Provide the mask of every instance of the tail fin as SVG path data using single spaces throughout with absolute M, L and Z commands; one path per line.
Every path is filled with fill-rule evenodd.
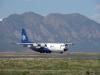
M 21 43 L 29 43 L 29 40 L 27 35 L 25 29 L 22 29 L 21 38 Z

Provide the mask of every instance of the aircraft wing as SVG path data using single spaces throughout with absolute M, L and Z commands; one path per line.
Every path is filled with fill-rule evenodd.
M 19 45 L 33 45 L 33 43 L 16 43 Z

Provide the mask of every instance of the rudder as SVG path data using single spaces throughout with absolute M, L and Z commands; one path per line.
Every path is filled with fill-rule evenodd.
M 21 39 L 21 43 L 29 43 L 29 40 L 27 35 L 25 29 L 22 28 Z

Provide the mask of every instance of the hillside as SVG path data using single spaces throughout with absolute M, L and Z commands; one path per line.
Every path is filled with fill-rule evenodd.
M 24 28 L 25 28 L 29 36 L 30 40 L 32 40 L 34 42 L 66 42 L 66 40 L 67 40 L 74 43 L 74 44 L 71 48 L 70 46 L 70 51 L 73 51 L 78 52 L 76 51 L 85 52 L 100 52 L 100 24 L 88 18 L 87 17 L 77 13 L 69 14 L 60 14 L 56 13 L 52 14 L 48 14 L 47 16 L 42 16 L 36 13 L 32 12 L 25 12 L 27 13 L 19 14 L 13 14 L 9 16 L 8 17 L 3 19 L 3 21 L 0 21 L 0 51 L 21 51 L 25 50 L 30 51 L 29 49 L 21 47 L 21 46 L 16 45 L 17 42 L 20 42 L 21 35 L 20 37 L 21 29 Z

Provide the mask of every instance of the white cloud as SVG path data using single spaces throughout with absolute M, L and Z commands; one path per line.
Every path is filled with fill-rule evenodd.
M 90 18 L 94 20 L 99 23 L 100 23 L 100 14 L 96 14 L 90 17 Z
M 97 4 L 96 7 L 96 9 L 100 9 L 100 4 Z
M 1 22 L 3 19 L 0 19 Z

